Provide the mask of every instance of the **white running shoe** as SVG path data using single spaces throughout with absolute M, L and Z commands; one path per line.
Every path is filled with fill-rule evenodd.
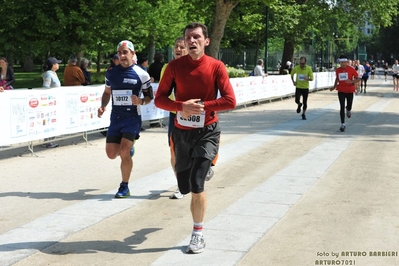
M 209 181 L 213 176 L 214 174 L 214 172 L 211 166 L 206 176 L 205 181 Z
M 179 190 L 178 188 L 169 198 L 172 199 L 180 199 L 188 195 L 188 194 L 183 195 Z
M 191 240 L 188 246 L 187 245 L 186 253 L 193 254 L 197 254 L 202 253 L 205 247 L 205 243 L 203 235 L 198 235 L 194 234 L 191 236 Z

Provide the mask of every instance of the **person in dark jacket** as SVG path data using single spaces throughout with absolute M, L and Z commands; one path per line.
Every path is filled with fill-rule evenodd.
M 6 58 L 2 57 L 0 57 L 0 92 L 7 90 L 13 89 L 13 88 L 12 84 L 15 82 L 15 78 L 13 69 L 9 66 Z
M 148 70 L 148 72 L 151 78 L 151 82 L 159 82 L 160 78 L 160 74 L 163 66 L 164 65 L 163 60 L 163 54 L 158 52 L 159 53 L 156 53 L 154 57 L 154 61 L 150 66 Z
M 90 61 L 89 60 L 85 58 L 81 58 L 80 63 L 80 67 L 82 71 L 85 78 L 85 82 L 81 84 L 84 85 L 92 85 L 91 76 L 91 74 L 89 70 L 88 70 L 90 63 Z
M 120 61 L 119 63 L 119 58 L 118 54 L 114 54 L 112 58 L 111 57 L 111 62 L 110 67 L 115 67 L 115 66 L 119 65 Z

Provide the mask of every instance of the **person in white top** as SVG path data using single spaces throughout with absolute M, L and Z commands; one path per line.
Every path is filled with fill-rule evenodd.
M 59 68 L 59 63 L 63 62 L 53 57 L 51 57 L 46 60 L 46 62 L 43 67 L 44 72 L 42 73 L 43 83 L 43 87 L 46 88 L 60 87 L 62 85 L 61 84 L 56 72 Z
M 355 60 L 355 68 L 358 74 L 359 79 L 361 80 L 362 77 L 365 71 L 365 70 L 362 64 L 361 65 L 359 60 Z M 360 82 L 360 81 L 355 84 L 356 90 L 356 95 L 359 92 Z M 361 93 L 362 91 L 362 90 L 360 91 Z
M 398 91 L 399 83 L 399 65 L 398 60 L 395 60 L 395 62 L 393 66 L 392 65 L 393 78 L 394 90 Z
M 263 67 L 264 63 L 263 65 L 263 61 L 262 59 L 258 59 L 257 64 L 257 65 L 254 69 L 254 76 L 260 76 L 265 77 L 269 75 L 266 73 L 264 73 Z
M 51 57 L 46 60 L 46 61 L 43 67 L 44 72 L 42 73 L 43 83 L 43 88 L 48 89 L 58 87 L 62 86 L 56 72 L 59 68 L 59 63 L 63 62 L 60 60 L 58 60 L 54 57 Z M 55 148 L 59 146 L 59 144 L 54 142 L 43 143 L 42 146 L 44 148 Z M 45 138 L 44 141 L 46 141 L 54 139 L 56 137 L 51 137 L 49 138 Z

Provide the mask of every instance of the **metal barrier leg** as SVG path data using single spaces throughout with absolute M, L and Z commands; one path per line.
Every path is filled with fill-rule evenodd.
M 88 135 L 87 131 L 83 132 L 82 133 L 82 139 L 75 143 L 76 146 L 78 144 L 82 141 L 84 141 L 86 146 L 89 144 L 89 145 L 93 145 L 88 141 Z
M 22 156 L 27 153 L 28 153 L 32 156 L 39 157 L 33 150 L 33 141 L 29 141 L 31 142 L 28 142 L 28 148 L 26 149 L 29 149 L 19 156 Z

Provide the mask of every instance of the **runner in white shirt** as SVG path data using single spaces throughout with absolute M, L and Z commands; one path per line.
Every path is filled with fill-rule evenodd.
M 398 91 L 399 83 L 399 65 L 398 60 L 395 60 L 395 62 L 393 66 L 392 65 L 393 78 L 394 90 Z
M 362 77 L 365 71 L 363 65 L 361 65 L 359 60 L 355 60 L 355 68 L 358 74 L 359 79 L 361 80 Z M 355 84 L 356 90 L 356 95 L 359 91 L 360 83 L 360 81 Z M 361 88 L 360 93 L 364 92 L 363 91 Z

